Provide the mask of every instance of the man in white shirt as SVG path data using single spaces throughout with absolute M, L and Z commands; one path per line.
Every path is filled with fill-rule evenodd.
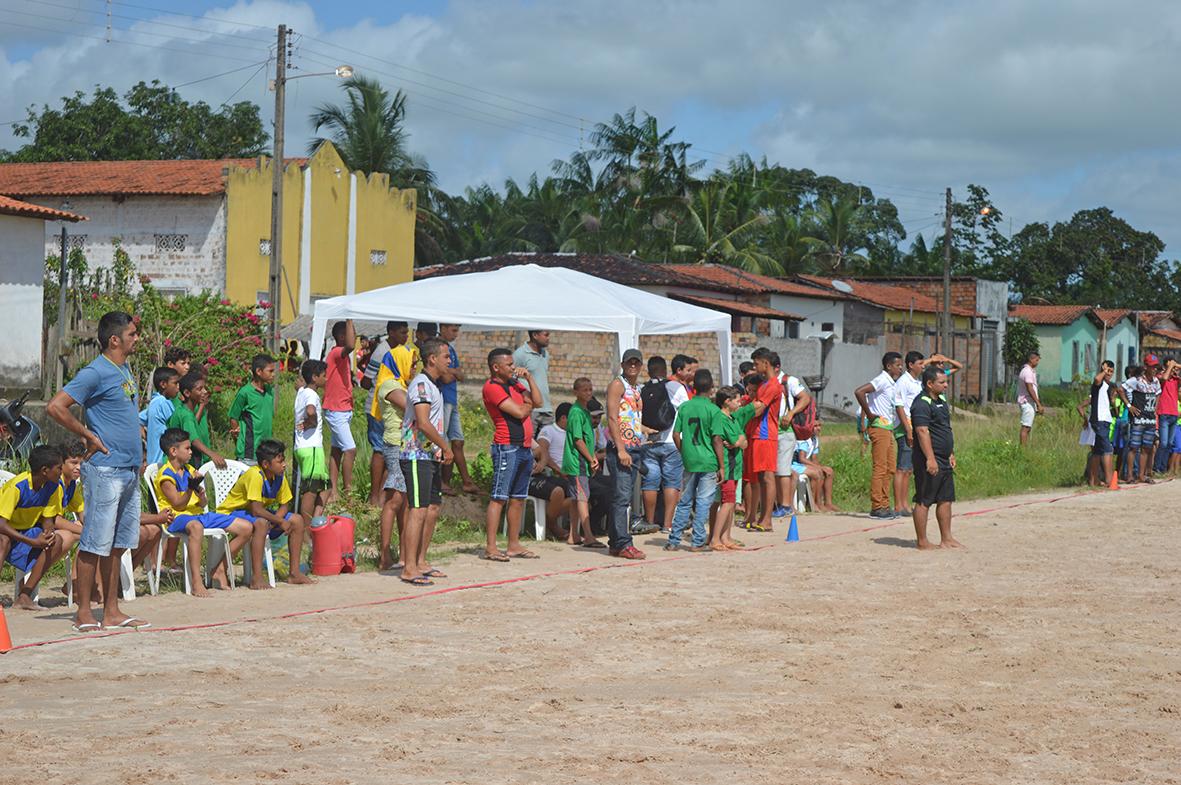
M 903 357 L 897 352 L 887 352 L 882 359 L 882 371 L 873 379 L 855 390 L 854 394 L 867 420 L 867 428 L 871 443 L 872 473 L 870 489 L 871 503 L 871 517 L 885 519 L 898 517 L 889 504 L 890 490 L 897 467 L 896 463 L 894 429 L 897 422 L 895 381 L 903 374 Z
M 1035 370 L 1040 361 L 1040 355 L 1037 351 L 1029 352 L 1026 363 L 1018 374 L 1017 393 L 1017 402 L 1020 408 L 1020 445 L 1027 446 L 1034 421 L 1035 415 L 1044 413 L 1044 408 L 1041 403 L 1038 391 L 1038 382 Z

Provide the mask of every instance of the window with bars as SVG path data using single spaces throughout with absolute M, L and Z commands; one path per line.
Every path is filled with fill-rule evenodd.
M 80 235 L 67 235 L 67 247 L 68 251 L 83 250 L 88 239 L 88 235 L 82 234 Z
M 260 238 L 259 243 L 259 252 L 260 256 L 271 256 L 271 242 L 269 238 Z
M 187 244 L 187 234 L 155 234 L 155 247 L 157 253 L 176 253 L 185 251 Z
M 370 251 L 370 259 L 371 265 L 377 266 L 378 265 L 385 265 L 387 260 L 387 254 L 386 250 L 374 249 Z

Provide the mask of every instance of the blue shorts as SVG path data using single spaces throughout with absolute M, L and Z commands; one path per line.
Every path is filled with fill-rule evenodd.
M 494 473 L 492 482 L 491 495 L 492 500 L 503 501 L 509 499 L 525 499 L 528 495 L 529 483 L 534 463 L 534 459 L 530 448 L 522 446 L 494 444 L 490 447 Z
M 207 512 L 198 515 L 184 514 L 176 516 L 168 527 L 168 533 L 176 535 L 184 533 L 189 522 L 195 520 L 201 524 L 204 529 L 226 529 L 237 519 L 247 520 L 247 516 L 241 513 L 227 514 L 212 512 Z
M 1094 441 L 1091 454 L 1101 456 L 1113 454 L 1113 446 L 1110 437 L 1110 431 L 1111 423 L 1107 422 L 1092 421 L 1091 425 L 1094 436 Z
M 244 510 L 240 510 L 233 513 L 229 514 L 232 519 L 242 519 L 252 524 L 260 519 Z M 272 540 L 277 539 L 283 535 L 284 531 L 277 525 L 271 523 L 268 536 Z M 283 516 L 285 520 L 290 520 L 293 512 L 288 512 Z
M 141 504 L 140 477 L 138 467 L 132 468 L 94 466 L 89 462 L 83 462 L 81 468 L 85 513 L 85 521 L 79 543 L 80 551 L 108 557 L 113 549 L 133 549 L 139 545 Z
M 648 445 L 640 453 L 643 462 L 647 468 L 647 473 L 641 478 L 641 491 L 656 491 L 662 488 L 674 488 L 681 491 L 684 478 L 683 460 L 674 443 L 669 442 Z
M 896 471 L 910 472 L 913 471 L 913 446 L 907 443 L 905 433 L 900 435 L 895 433 L 897 447 L 896 460 Z
M 444 412 L 445 434 L 446 438 L 450 441 L 464 441 L 464 433 L 462 427 L 460 412 L 458 404 L 444 403 Z
M 374 452 L 382 452 L 384 441 L 384 424 L 382 420 L 366 413 L 367 421 L 367 441 Z
M 23 542 L 12 540 L 10 549 L 6 561 L 19 571 L 29 572 L 36 561 L 40 556 L 43 549 L 31 546 Z M 43 533 L 43 529 L 37 525 L 21 532 L 25 536 L 31 538 L 39 537 Z
M 1174 428 L 1173 435 L 1174 436 L 1173 440 L 1172 451 L 1175 453 L 1181 453 L 1181 423 L 1178 426 Z
M 1152 447 L 1157 437 L 1157 430 L 1155 424 L 1151 424 L 1141 425 L 1133 423 L 1131 427 L 1129 442 L 1129 447 L 1133 449 Z M 89 512 L 87 512 L 87 518 L 89 521 Z

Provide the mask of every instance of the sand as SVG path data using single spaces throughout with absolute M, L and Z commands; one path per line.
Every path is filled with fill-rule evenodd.
M 184 632 L 146 632 L 22 650 L 0 657 L 0 763 L 28 782 L 555 783 L 880 783 L 1181 783 L 1181 616 L 1176 514 L 1169 510 L 1181 483 L 1039 503 L 1053 493 L 959 505 L 958 511 L 1019 505 L 955 521 L 967 551 L 920 553 L 909 546 L 910 524 L 852 532 L 876 524 L 863 516 L 801 516 L 803 537 L 831 537 L 787 545 L 773 535 L 746 535 L 747 542 L 776 546 L 756 552 L 665 559 L 654 538 L 642 538 L 653 561 L 639 566 L 563 575 L 356 609 Z M 315 587 L 233 592 L 203 601 L 177 594 L 137 600 L 126 607 L 161 626 L 244 619 L 422 593 L 383 575 L 365 574 L 324 580 Z M 603 556 L 546 543 L 540 561 L 493 564 L 460 554 L 440 587 L 615 563 Z M 65 613 L 6 611 L 16 643 L 68 635 Z

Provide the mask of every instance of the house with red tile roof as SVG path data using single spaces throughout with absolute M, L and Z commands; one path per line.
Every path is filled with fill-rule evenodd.
M 1062 385 L 1085 381 L 1096 373 L 1100 362 L 1107 358 L 1117 363 L 1117 356 L 1126 353 L 1127 347 L 1104 341 L 1105 322 L 1091 305 L 1054 305 L 1018 304 L 1010 307 L 1010 321 L 1021 319 L 1030 322 L 1038 339 L 1041 359 L 1037 372 L 1041 385 Z
M 82 230 L 68 229 L 68 246 L 83 250 L 91 268 L 111 264 L 116 244 L 128 253 L 136 269 L 164 293 L 215 291 L 245 305 L 268 299 L 272 176 L 269 158 L 251 159 L 18 163 L 0 165 L 0 193 L 47 209 L 82 212 L 90 219 Z M 348 172 L 336 149 L 326 142 L 309 158 L 287 159 L 284 169 L 283 303 L 281 313 L 284 323 L 310 308 L 315 299 L 371 289 L 410 280 L 413 266 L 416 193 L 391 188 L 387 176 Z M 56 253 L 62 222 L 52 219 L 45 224 L 41 254 Z
M 41 386 L 41 375 L 43 307 L 43 284 L 45 273 L 45 225 L 47 221 L 77 223 L 86 220 L 83 216 L 67 211 L 45 207 L 0 194 L 0 305 L 0 334 L 5 338 L 0 343 L 0 390 L 10 391 L 36 389 Z
M 1173 313 L 1168 311 L 1132 311 L 1129 318 L 1133 319 L 1137 326 L 1143 352 L 1151 351 L 1161 357 L 1181 361 L 1181 323 Z

